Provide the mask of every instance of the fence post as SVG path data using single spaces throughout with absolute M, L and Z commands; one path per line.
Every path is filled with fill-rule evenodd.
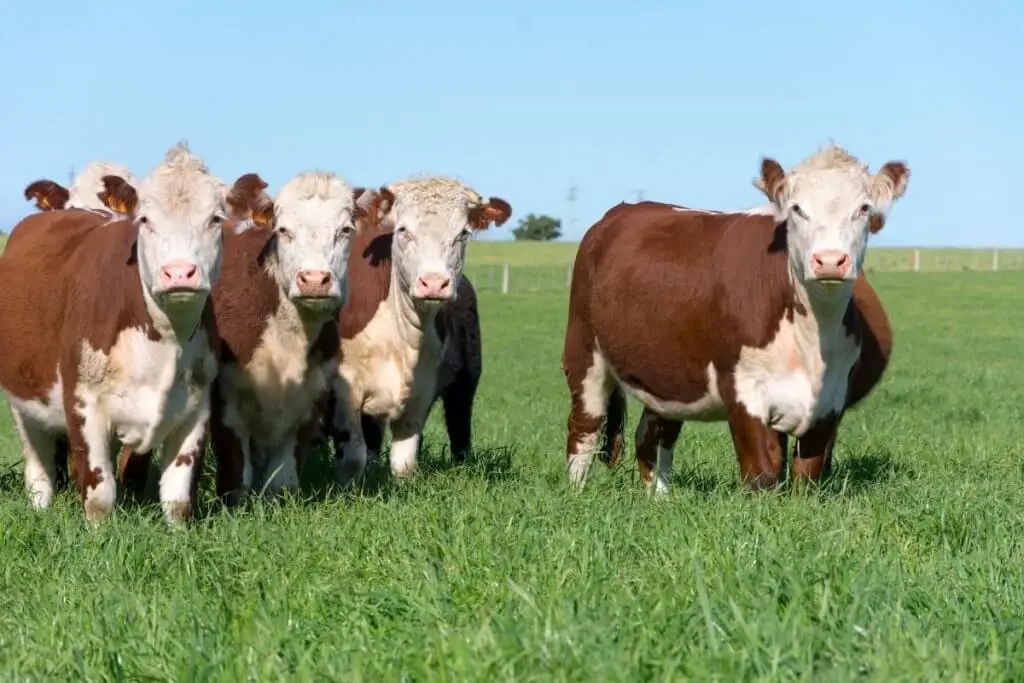
M 915 248 L 913 254 L 913 268 L 914 272 L 919 272 L 920 268 L 920 249 Z
M 999 249 L 993 249 L 992 266 L 992 271 L 999 271 Z
M 509 290 L 510 268 L 508 263 L 506 262 L 503 269 L 502 288 L 501 290 L 502 294 L 507 294 Z

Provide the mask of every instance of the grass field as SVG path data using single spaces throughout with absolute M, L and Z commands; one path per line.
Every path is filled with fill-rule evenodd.
M 305 497 L 278 504 L 258 502 L 232 516 L 212 506 L 206 480 L 202 518 L 190 530 L 168 534 L 155 507 L 122 506 L 103 528 L 87 531 L 77 499 L 65 491 L 46 514 L 31 512 L 22 489 L 17 444 L 6 410 L 0 412 L 0 596 L 0 680 L 322 681 L 405 680 L 623 681 L 628 680 L 1000 681 L 1024 679 L 1024 474 L 1020 313 L 1024 305 L 1024 274 L 961 273 L 942 275 L 880 274 L 873 277 L 897 329 L 895 358 L 883 385 L 843 423 L 834 477 L 817 491 L 750 494 L 741 490 L 725 425 L 688 426 L 679 443 L 671 498 L 659 503 L 643 496 L 631 452 L 615 471 L 596 466 L 587 490 L 570 494 L 563 474 L 566 394 L 559 366 L 565 311 L 565 294 L 482 295 L 485 365 L 475 421 L 478 456 L 468 466 L 449 467 L 437 411 L 431 418 L 424 472 L 412 482 L 391 486 L 376 472 L 362 493 L 343 495 L 309 486 Z

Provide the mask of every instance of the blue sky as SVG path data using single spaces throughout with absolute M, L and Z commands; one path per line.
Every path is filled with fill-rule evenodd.
M 679 1 L 674 9 L 658 0 L 631 3 L 519 0 L 507 3 L 460 0 L 186 2 L 105 0 L 101 2 L 51 0 L 45 3 L 3 3 L 0 15 L 0 92 L 4 93 L 0 139 L 0 227 L 6 229 L 33 208 L 20 195 L 27 182 L 47 176 L 66 182 L 69 168 L 97 159 L 117 160 L 144 174 L 181 137 L 228 183 L 244 172 L 258 171 L 275 189 L 296 172 L 314 168 L 332 169 L 356 184 L 381 184 L 418 171 L 452 174 L 513 204 L 514 219 L 532 211 L 563 217 L 568 238 L 576 238 L 607 209 L 642 188 L 647 198 L 713 208 L 742 208 L 760 201 L 750 182 L 765 154 L 790 167 L 831 137 L 876 169 L 889 158 L 906 159 L 913 171 L 910 186 L 875 245 L 1024 245 L 1024 225 L 1015 202 L 1024 192 L 1024 3 L 995 1 L 721 2 Z M 580 194 L 571 215 L 565 198 L 572 179 Z M 488 237 L 509 238 L 507 228 Z

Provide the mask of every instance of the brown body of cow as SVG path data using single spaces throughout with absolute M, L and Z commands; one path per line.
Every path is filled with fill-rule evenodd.
M 831 374 L 820 359 L 803 358 L 795 345 L 779 345 L 780 330 L 792 331 L 794 316 L 808 317 L 807 304 L 797 296 L 789 273 L 785 224 L 777 224 L 769 211 L 729 213 L 695 210 L 651 201 L 615 206 L 588 231 L 579 245 L 573 275 L 562 367 L 572 396 L 567 439 L 567 463 L 573 483 L 581 484 L 590 463 L 573 460 L 589 447 L 606 463 L 615 464 L 621 456 L 627 392 L 645 404 L 636 433 L 637 458 L 644 484 L 653 487 L 660 449 L 668 463 L 658 475 L 667 480 L 672 451 L 684 420 L 729 422 L 743 482 L 754 488 L 771 485 L 781 478 L 789 432 L 798 438 L 791 474 L 795 478 L 816 478 L 829 469 L 837 429 L 843 412 L 862 400 L 880 381 L 892 352 L 892 330 L 880 299 L 861 273 L 853 284 L 851 301 L 841 318 L 842 331 L 827 341 L 856 363 Z M 752 415 L 742 399 L 776 390 L 779 404 L 786 401 L 783 385 L 790 372 L 807 376 L 833 393 L 793 408 L 770 406 L 766 419 Z M 760 352 L 773 367 L 759 378 L 753 361 Z M 885 218 L 872 217 L 871 232 L 880 229 Z
M 32 470 L 41 467 L 50 483 L 46 490 L 31 491 L 36 507 L 48 507 L 53 491 L 56 459 L 69 444 L 73 480 L 86 504 L 86 517 L 101 519 L 110 509 L 90 509 L 87 495 L 111 475 L 89 465 L 79 391 L 117 393 L 123 382 L 124 400 L 116 404 L 120 412 L 107 416 L 113 433 L 132 438 L 155 427 L 161 441 L 183 425 L 177 421 L 192 414 L 201 394 L 208 391 L 217 371 L 215 353 L 216 331 L 209 302 L 192 337 L 180 346 L 158 329 L 147 309 L 133 248 L 139 229 L 129 222 L 78 208 L 33 214 L 16 225 L 0 259 L 0 281 L 7 292 L 0 300 L 0 335 L 6 347 L 0 357 L 0 384 L 9 394 L 14 420 L 26 454 L 26 479 L 44 474 Z M 119 353 L 129 354 L 135 336 L 139 343 L 178 349 L 175 367 L 159 387 L 136 387 L 148 394 L 142 402 L 131 388 L 134 372 L 146 372 L 130 358 L 118 358 Z M 185 402 L 175 408 L 179 415 L 168 415 L 162 403 L 170 391 Z M 183 467 L 194 468 L 202 449 L 176 455 Z M 191 515 L 191 509 L 168 509 L 168 517 L 179 520 Z M 114 359 L 107 377 L 100 376 L 103 358 Z M 140 414 L 152 405 L 155 414 Z M 44 273 L 46 288 L 38 286 Z

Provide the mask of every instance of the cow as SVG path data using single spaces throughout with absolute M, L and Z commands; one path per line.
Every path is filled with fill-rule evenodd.
M 229 213 L 225 186 L 184 143 L 178 143 L 137 187 L 111 175 L 103 179 L 109 202 L 130 220 L 78 209 L 31 214 L 15 228 L 0 261 L 0 283 L 7 293 L 0 300 L 0 336 L 7 346 L 0 358 L 0 386 L 7 392 L 25 460 L 25 482 L 32 506 L 40 510 L 50 506 L 54 489 L 56 447 L 61 436 L 67 439 L 86 519 L 95 525 L 108 517 L 117 499 L 110 446 L 115 442 L 140 453 L 162 448 L 160 499 L 167 523 L 177 527 L 192 515 L 193 487 L 207 427 L 211 387 L 217 373 L 216 332 L 209 293 L 221 269 L 222 230 Z M 47 293 L 39 294 L 40 273 L 46 273 Z
M 74 180 L 70 188 L 65 188 L 51 179 L 40 179 L 32 182 L 24 190 L 25 200 L 34 201 L 39 211 L 50 211 L 74 208 L 104 212 L 108 211 L 124 217 L 109 204 L 103 178 L 112 176 L 119 178 L 130 185 L 135 184 L 135 178 L 129 169 L 123 165 L 111 162 L 96 161 L 88 163 Z
M 797 438 L 791 474 L 795 481 L 816 480 L 829 469 L 836 433 L 844 411 L 865 397 L 879 380 L 891 349 L 891 332 L 883 308 L 862 274 L 869 232 L 881 230 L 891 205 L 905 194 L 910 172 L 905 162 L 889 161 L 875 174 L 844 149 L 832 143 L 816 151 L 787 174 L 776 160 L 764 157 L 755 185 L 770 199 L 769 209 L 732 213 L 696 210 L 652 201 L 614 206 L 584 234 L 574 264 L 562 364 L 572 402 L 567 423 L 566 464 L 570 485 L 582 488 L 595 453 L 612 463 L 621 449 L 627 394 L 645 406 L 635 435 L 643 483 L 656 493 L 666 493 L 675 442 L 684 421 L 728 422 L 743 483 L 752 490 L 772 486 L 781 479 L 787 434 Z
M 357 234 L 349 265 L 351 293 L 337 320 L 341 338 L 341 358 L 333 388 L 334 405 L 328 408 L 328 439 L 335 446 L 337 479 L 347 484 L 362 472 L 369 457 L 377 458 L 385 427 L 390 427 L 392 438 L 390 469 L 395 476 L 406 477 L 415 471 L 422 430 L 432 405 L 440 394 L 444 404 L 454 460 L 464 459 L 470 446 L 470 425 L 472 402 L 480 371 L 479 324 L 472 287 L 462 275 L 467 241 L 475 233 L 506 222 L 513 212 L 508 202 L 495 196 L 487 199 L 459 181 L 443 176 L 426 176 L 396 182 L 362 198 L 368 203 L 366 226 Z

